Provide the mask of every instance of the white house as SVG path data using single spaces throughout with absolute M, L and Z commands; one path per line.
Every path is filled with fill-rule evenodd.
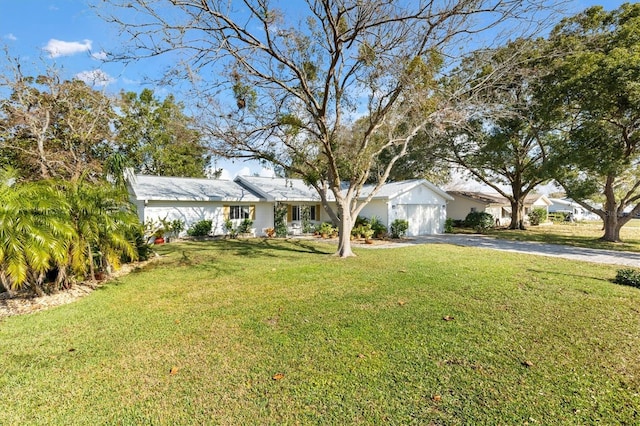
M 549 207 L 549 213 L 558 212 L 572 215 L 574 220 L 598 220 L 601 218 L 599 216 L 587 210 L 579 204 L 573 200 L 568 198 L 561 199 L 555 198 L 550 198 L 551 203 L 552 203 Z
M 256 235 L 264 235 L 266 229 L 274 227 L 274 213 L 277 205 L 285 205 L 287 209 L 287 223 L 290 233 L 295 234 L 302 232 L 302 208 L 309 212 L 311 224 L 317 224 L 331 219 L 321 205 L 319 196 L 315 190 L 299 179 L 239 176 L 232 181 L 224 180 L 150 176 L 129 174 L 127 180 L 131 201 L 138 207 L 138 214 L 142 222 L 163 219 L 171 220 L 180 219 L 188 226 L 203 219 L 212 219 L 212 235 L 224 234 L 223 224 L 229 218 L 237 224 L 246 218 L 252 219 Z M 376 215 L 387 227 L 396 219 L 406 219 L 409 223 L 408 236 L 443 233 L 447 204 L 452 198 L 445 192 L 426 180 L 419 179 L 385 184 L 359 215 L 370 218 Z M 369 194 L 374 186 L 364 186 L 361 195 L 361 200 Z M 334 203 L 334 199 L 330 197 L 329 202 Z
M 455 220 L 464 220 L 470 212 L 485 212 L 491 214 L 499 225 L 504 226 L 509 225 L 511 221 L 511 213 L 512 209 L 510 201 L 506 198 L 498 194 L 480 192 L 464 191 L 450 191 L 447 193 L 455 199 L 447 205 L 449 217 Z M 528 220 L 528 215 L 534 208 L 542 208 L 546 210 L 551 206 L 551 201 L 545 195 L 537 194 L 530 194 L 525 197 L 524 204 L 524 208 L 525 220 Z

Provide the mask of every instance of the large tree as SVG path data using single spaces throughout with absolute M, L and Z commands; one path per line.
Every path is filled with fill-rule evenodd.
M 84 172 L 93 180 L 101 176 L 103 163 L 110 154 L 111 126 L 113 115 L 110 99 L 101 92 L 95 90 L 80 80 L 63 80 L 54 69 L 37 76 L 24 75 L 17 60 L 9 58 L 6 73 L 0 74 L 0 88 L 9 93 L 8 98 L 0 99 L 0 164 L 14 167 L 23 176 L 32 180 L 56 178 L 63 179 L 76 179 Z
M 553 139 L 553 130 L 539 112 L 540 107 L 534 98 L 534 89 L 539 83 L 544 71 L 539 65 L 541 53 L 540 42 L 521 39 L 494 50 L 475 52 L 464 61 L 458 73 L 447 81 L 447 86 L 462 82 L 469 87 L 458 100 L 458 110 L 469 119 L 453 123 L 440 137 L 442 141 L 438 150 L 442 158 L 465 169 L 477 180 L 492 188 L 511 202 L 511 229 L 524 229 L 524 201 L 527 195 L 539 185 L 549 180 L 551 176 L 551 165 L 546 154 L 550 143 Z M 492 84 L 486 84 L 487 80 L 492 80 Z
M 174 96 L 170 95 L 161 100 L 155 97 L 152 90 L 144 89 L 139 95 L 133 92 L 121 93 L 119 104 L 119 115 L 115 122 L 117 131 L 116 139 L 119 152 L 134 169 L 137 173 L 166 176 L 204 177 L 211 157 L 200 132 L 196 130 L 194 120 L 185 113 L 183 104 L 175 100 Z
M 396 161 L 404 155 L 413 136 L 442 112 L 447 100 L 437 98 L 435 78 L 458 49 L 463 36 L 475 35 L 515 15 L 530 21 L 538 0 L 427 0 L 400 2 L 385 0 L 307 0 L 303 2 L 252 0 L 225 2 L 202 0 L 169 1 L 165 0 L 106 0 L 120 9 L 109 9 L 107 19 L 117 22 L 130 37 L 127 43 L 136 50 L 124 56 L 133 57 L 152 56 L 171 51 L 180 51 L 185 78 L 192 78 L 201 90 L 198 98 L 202 106 L 212 107 L 206 122 L 213 138 L 219 142 L 217 152 L 227 156 L 268 161 L 290 173 L 300 176 L 318 191 L 325 209 L 339 228 L 338 256 L 352 256 L 350 232 L 357 215 L 386 181 Z M 376 178 L 375 188 L 365 199 L 360 200 L 361 189 L 370 177 L 371 167 L 385 150 L 392 153 Z
M 558 129 L 563 136 L 556 145 L 555 156 L 560 165 L 557 181 L 564 187 L 567 194 L 587 209 L 601 217 L 604 222 L 604 241 L 620 241 L 620 228 L 640 212 L 640 4 L 626 4 L 608 13 L 600 6 L 591 8 L 571 18 L 565 19 L 554 29 L 549 38 L 551 48 L 565 53 L 553 56 L 548 65 L 552 71 L 541 86 L 541 97 L 546 103 L 549 118 L 557 120 Z

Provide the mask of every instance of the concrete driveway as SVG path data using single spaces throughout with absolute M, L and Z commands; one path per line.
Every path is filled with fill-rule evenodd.
M 640 253 L 574 247 L 562 245 L 520 241 L 504 240 L 482 235 L 456 234 L 445 234 L 441 235 L 412 237 L 400 243 L 386 244 L 382 245 L 360 246 L 370 248 L 399 247 L 409 244 L 419 244 L 440 243 L 482 248 L 487 249 L 522 253 L 563 258 L 596 263 L 610 264 L 634 267 L 640 267 Z

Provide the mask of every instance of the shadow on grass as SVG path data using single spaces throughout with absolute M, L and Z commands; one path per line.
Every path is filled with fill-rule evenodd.
M 258 238 L 245 240 L 233 239 L 223 239 L 206 242 L 185 242 L 180 244 L 189 247 L 189 251 L 209 251 L 213 247 L 222 252 L 234 252 L 235 255 L 256 257 L 261 256 L 276 257 L 278 253 L 287 253 L 285 252 L 325 255 L 332 253 L 331 249 L 324 249 L 318 246 L 314 241 L 298 239 L 279 239 Z
M 528 268 L 527 271 L 531 273 L 538 274 L 547 274 L 565 277 L 568 277 L 576 279 L 590 279 L 599 281 L 604 282 L 610 282 L 610 279 L 604 279 L 600 277 L 581 274 L 577 273 L 559 272 L 547 270 L 537 269 Z

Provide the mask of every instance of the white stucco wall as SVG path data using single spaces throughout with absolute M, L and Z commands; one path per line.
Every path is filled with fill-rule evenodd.
M 447 206 L 447 217 L 451 218 L 455 220 L 464 220 L 474 207 L 478 212 L 484 212 L 486 208 L 486 204 L 475 201 L 467 198 L 459 197 L 454 197 L 454 201 L 450 201 Z M 489 211 L 487 213 L 493 213 Z
M 181 201 L 148 201 L 144 209 L 144 221 L 164 219 L 171 220 L 181 219 L 185 224 L 185 234 L 190 225 L 201 220 L 213 220 L 212 228 L 222 234 L 223 214 L 223 207 L 222 203 L 206 202 L 199 202 L 193 201 L 189 202 Z
M 360 214 L 360 216 L 370 219 L 375 216 L 384 224 L 388 227 L 390 222 L 388 221 L 389 215 L 389 206 L 386 200 L 376 200 L 374 199 L 363 208 Z

